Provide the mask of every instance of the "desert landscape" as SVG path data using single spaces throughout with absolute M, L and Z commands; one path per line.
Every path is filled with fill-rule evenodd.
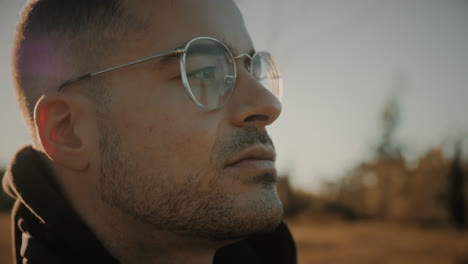
M 376 263 L 385 264 L 468 264 L 468 233 L 448 228 L 437 228 L 431 229 L 380 222 L 357 222 L 331 221 L 312 222 L 306 218 L 289 221 L 291 230 L 296 240 L 298 251 L 298 264 L 340 264 L 344 263 L 353 264 L 372 264 Z

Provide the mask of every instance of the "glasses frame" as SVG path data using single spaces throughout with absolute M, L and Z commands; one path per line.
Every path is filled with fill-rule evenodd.
M 135 65 L 166 56 L 179 54 L 181 55 L 179 59 L 182 82 L 185 89 L 189 96 L 195 104 L 195 105 L 203 110 L 213 110 L 221 108 L 228 102 L 230 97 L 232 94 L 236 84 L 237 76 L 237 69 L 235 60 L 242 57 L 248 57 L 250 61 L 248 70 L 251 75 L 252 73 L 253 59 L 259 54 L 264 52 L 257 52 L 252 56 L 244 53 L 234 57 L 230 48 L 220 41 L 211 37 L 202 36 L 191 39 L 183 48 L 179 48 L 156 54 L 123 64 L 92 73 L 85 74 L 69 80 L 61 84 L 58 88 L 58 92 L 62 92 L 64 88 L 74 83 L 100 75 L 106 73 L 118 70 Z M 233 82 L 230 94 L 222 104 L 213 108 L 207 107 L 199 102 L 194 95 L 190 88 L 185 67 L 187 50 L 192 43 L 199 40 L 212 40 L 223 46 L 230 56 L 233 67 Z

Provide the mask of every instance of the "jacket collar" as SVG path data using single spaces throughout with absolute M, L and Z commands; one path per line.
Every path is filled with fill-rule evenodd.
M 27 146 L 17 152 L 13 160 L 10 164 L 3 179 L 3 185 L 8 194 L 17 200 L 17 207 L 24 208 L 20 211 L 27 211 L 19 216 L 27 230 L 23 230 L 33 237 L 37 242 L 52 248 L 53 252 L 58 252 L 67 256 L 75 256 L 83 261 L 100 260 L 98 263 L 112 263 L 116 262 L 98 240 L 73 209 L 70 203 L 60 190 L 57 185 L 52 172 L 42 160 L 40 153 L 35 150 L 30 146 Z M 14 233 L 22 232 L 16 222 Z

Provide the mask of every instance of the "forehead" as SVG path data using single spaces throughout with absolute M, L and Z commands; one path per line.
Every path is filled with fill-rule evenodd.
M 195 37 L 204 36 L 212 37 L 226 42 L 237 52 L 242 53 L 253 49 L 253 44 L 248 34 L 241 14 L 236 4 L 231 0 L 145 0 L 140 1 L 126 0 L 124 6 L 129 15 L 138 19 L 144 28 L 143 33 L 140 37 L 145 42 L 153 47 L 154 51 L 162 51 L 174 48 L 183 44 Z

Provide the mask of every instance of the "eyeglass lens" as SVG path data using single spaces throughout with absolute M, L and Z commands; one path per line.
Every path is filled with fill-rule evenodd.
M 274 58 L 272 55 L 267 52 L 258 52 L 253 56 L 251 64 L 251 72 L 254 78 L 258 81 L 268 90 L 281 100 L 282 94 L 282 81 L 280 73 Z
M 215 40 L 209 39 L 198 39 L 191 43 L 187 49 L 185 63 L 185 69 L 188 83 L 193 97 L 200 104 L 209 109 L 214 109 L 224 104 L 231 95 L 235 81 L 235 67 L 232 57 L 226 48 Z
M 236 71 L 234 59 L 226 46 L 216 40 L 208 38 L 202 38 L 194 40 L 188 44 L 184 59 L 184 67 L 186 80 L 184 80 L 188 86 L 188 91 L 195 103 L 207 109 L 215 109 L 221 107 L 229 98 L 232 94 L 236 79 Z M 273 57 L 269 53 L 263 52 L 258 52 L 253 58 L 251 64 L 251 73 L 263 86 L 279 98 L 281 97 L 281 80 L 279 72 Z

